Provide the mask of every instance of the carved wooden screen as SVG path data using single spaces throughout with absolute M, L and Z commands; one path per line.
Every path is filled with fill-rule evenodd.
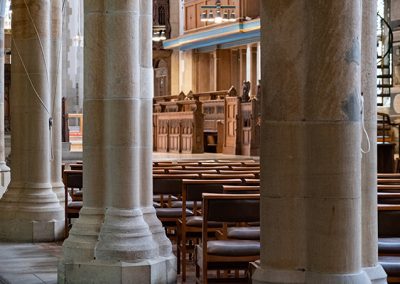
M 168 122 L 167 120 L 159 120 L 157 126 L 157 151 L 160 152 L 168 152 L 168 131 L 169 133 L 168 126 L 169 128 Z
M 226 97 L 225 102 L 225 132 L 224 147 L 224 151 L 223 149 L 224 154 L 236 154 L 236 144 L 237 140 L 236 135 L 237 120 L 239 101 L 240 98 L 236 97 Z
M 252 124 L 251 120 L 252 116 L 252 106 L 251 102 L 247 102 L 245 103 L 241 103 L 241 109 L 240 116 L 238 116 L 238 145 L 240 145 L 240 154 L 243 155 L 250 155 L 251 137 L 251 130 Z

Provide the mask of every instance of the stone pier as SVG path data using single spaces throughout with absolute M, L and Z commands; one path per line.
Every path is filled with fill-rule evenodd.
M 362 188 L 361 192 L 362 202 L 362 266 L 373 284 L 383 284 L 387 283 L 386 274 L 382 267 L 378 262 L 378 241 L 377 218 L 377 145 L 376 141 L 377 133 L 376 117 L 377 112 L 376 75 L 377 71 L 376 64 L 376 28 L 377 1 L 362 0 L 363 10 L 362 22 L 361 77 L 361 91 L 363 95 L 363 117 L 364 127 L 362 131 Z
M 120 0 L 96 1 L 85 0 L 85 90 L 84 107 L 85 119 L 84 156 L 84 202 L 83 213 L 73 227 L 64 245 L 64 258 L 59 267 L 59 283 L 85 283 L 101 281 L 105 283 L 176 283 L 176 266 L 170 243 L 166 238 L 161 226 L 150 206 L 152 195 L 151 162 L 152 158 L 151 113 L 153 87 L 151 58 L 152 42 L 152 1 L 124 1 Z M 86 245 L 84 257 L 78 251 Z M 96 188 L 99 178 L 103 180 L 101 186 Z M 89 232 L 85 224 L 91 224 Z
M 342 0 L 334 1 L 261 1 L 262 102 L 261 145 L 261 262 L 253 277 L 253 283 L 306 283 L 319 284 L 324 283 L 361 284 L 372 283 L 362 268 L 361 245 L 361 33 L 361 0 L 349 1 Z
M 51 81 L 50 77 L 51 37 L 50 23 L 51 13 L 51 0 L 26 1 L 16 0 L 13 3 L 13 20 L 12 24 L 13 36 L 12 44 L 13 52 L 13 62 L 11 71 L 13 80 L 12 89 L 11 111 L 13 115 L 12 128 L 13 129 L 11 166 L 12 170 L 12 178 L 8 190 L 0 201 L 0 240 L 35 242 L 60 240 L 63 236 L 64 224 L 64 213 L 57 197 L 52 188 L 50 164 L 51 160 L 51 128 L 50 124 L 51 116 Z

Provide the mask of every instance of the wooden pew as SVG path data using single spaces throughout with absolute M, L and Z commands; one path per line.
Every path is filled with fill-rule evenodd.
M 208 270 L 247 270 L 250 262 L 255 261 L 259 259 L 260 251 L 260 242 L 257 240 L 233 240 L 229 239 L 209 240 L 209 226 L 210 222 L 221 222 L 225 223 L 230 222 L 258 222 L 260 218 L 259 208 L 260 204 L 260 198 L 259 194 L 225 194 L 203 193 L 203 211 L 202 234 L 202 240 L 201 245 L 196 245 L 196 274 L 197 282 L 207 284 L 208 282 Z M 236 278 L 240 277 L 238 273 L 235 273 Z M 198 272 L 201 268 L 201 278 Z M 229 278 L 229 282 L 236 279 Z M 243 274 L 247 277 L 247 273 Z

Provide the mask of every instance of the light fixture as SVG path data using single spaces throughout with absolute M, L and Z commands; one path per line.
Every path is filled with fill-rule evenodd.
M 158 42 L 166 40 L 166 26 L 164 25 L 160 25 L 158 26 L 153 26 L 153 34 L 152 39 L 154 42 Z
M 232 22 L 236 21 L 236 16 L 235 12 L 236 6 L 232 5 L 221 5 L 221 1 L 220 0 L 216 0 L 216 1 L 215 5 L 207 5 L 201 6 L 202 12 L 200 16 L 200 20 L 203 22 L 217 23 L 217 24 L 225 22 Z M 214 11 L 215 13 L 215 18 L 214 15 Z
M 204 10 L 202 13 L 200 18 L 201 22 L 207 22 L 208 21 L 207 16 L 207 12 Z

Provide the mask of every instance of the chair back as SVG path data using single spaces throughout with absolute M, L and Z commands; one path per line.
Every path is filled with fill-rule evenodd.
M 227 179 L 205 180 L 188 180 L 184 179 L 183 181 L 182 194 L 184 201 L 202 201 L 202 193 L 223 193 L 223 185 L 234 184 L 238 185 L 242 183 L 242 179 Z
M 63 174 L 63 181 L 66 188 L 75 188 L 82 189 L 83 185 L 83 174 L 82 170 L 65 170 Z
M 399 206 L 387 206 L 379 205 L 378 216 L 378 237 L 382 238 L 391 237 L 399 237 L 400 235 L 400 212 L 399 208 L 395 208 Z
M 225 222 L 258 222 L 260 219 L 260 194 L 223 194 L 203 193 L 203 206 L 204 222 L 208 221 Z

